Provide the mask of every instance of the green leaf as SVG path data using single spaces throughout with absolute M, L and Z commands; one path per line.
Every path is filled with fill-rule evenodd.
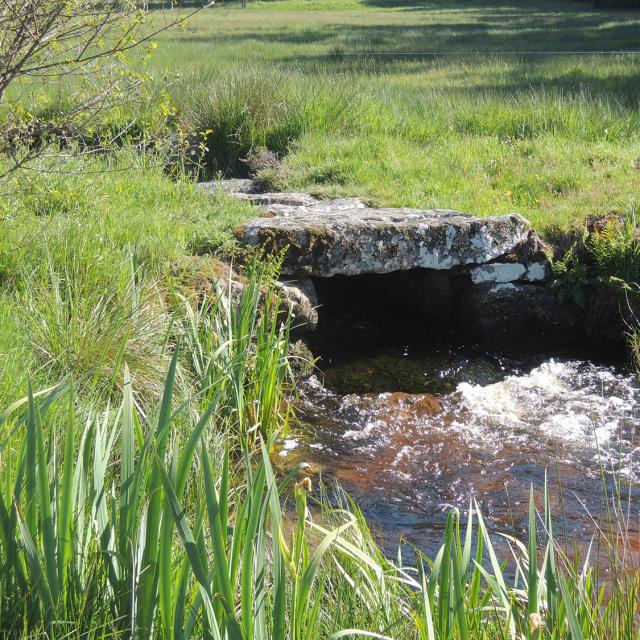
M 219 502 L 212 473 L 208 451 L 203 441 L 201 448 L 206 499 L 213 552 L 213 560 L 216 571 L 215 572 L 216 581 L 221 591 L 222 602 L 225 610 L 227 627 L 230 637 L 234 640 L 242 640 L 242 634 L 240 626 L 235 617 L 233 587 L 230 581 L 228 559 L 226 553 L 225 537 L 227 533 L 222 531 L 219 509 Z M 242 570 L 250 570 L 247 566 Z
M 583 640 L 583 636 L 581 628 L 579 624 L 575 609 L 564 578 L 559 572 L 557 576 L 560 588 L 569 626 L 571 632 L 572 640 Z
M 62 484 L 59 495 L 57 544 L 58 542 L 58 557 L 59 583 L 63 594 L 67 589 L 67 564 L 71 556 L 73 548 L 72 533 L 73 498 L 73 474 L 75 419 L 75 399 L 71 393 L 69 404 L 69 414 L 65 438 Z
M 27 561 L 31 575 L 32 584 L 34 584 L 39 595 L 45 614 L 45 621 L 50 620 L 54 607 L 54 602 L 48 582 L 44 574 L 36 546 L 26 524 L 18 512 L 18 523 Z
M 534 497 L 533 485 L 531 485 L 530 490 L 528 533 L 529 531 L 528 548 L 528 560 L 529 564 L 527 589 L 528 595 L 528 614 L 538 613 L 538 582 L 537 559 L 537 524 Z

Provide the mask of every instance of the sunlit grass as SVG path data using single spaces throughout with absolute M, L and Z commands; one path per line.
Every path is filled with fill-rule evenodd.
M 605 496 L 614 517 L 598 535 L 610 554 L 608 579 L 599 573 L 596 557 L 572 559 L 556 538 L 546 495 L 537 511 L 532 495 L 526 540 L 508 539 L 511 555 L 500 558 L 476 504 L 462 518 L 454 510 L 447 519 L 440 552 L 431 559 L 414 550 L 415 563 L 384 558 L 354 505 L 314 494 L 295 468 L 286 478 L 276 478 L 267 452 L 275 436 L 290 427 L 292 390 L 288 325 L 270 284 L 278 265 L 253 263 L 242 294 L 214 283 L 215 269 L 183 268 L 220 250 L 233 251 L 232 228 L 256 213 L 245 204 L 199 193 L 189 176 L 165 171 L 167 157 L 126 148 L 112 155 L 66 159 L 62 165 L 40 164 L 4 185 L 0 208 L 0 407 L 11 407 L 0 415 L 0 626 L 7 637 L 92 638 L 336 639 L 361 635 L 402 639 L 638 638 L 639 584 L 633 565 L 634 539 L 617 539 L 616 518 L 625 517 L 623 496 Z M 272 177 L 275 187 L 307 190 L 323 196 L 356 194 L 376 205 L 460 208 L 482 215 L 518 210 L 542 230 L 575 225 L 591 214 L 625 209 L 640 182 L 639 55 L 516 55 L 504 52 L 635 48 L 640 24 L 638 13 L 596 11 L 574 3 L 406 3 L 295 0 L 222 6 L 203 12 L 183 29 L 164 35 L 150 65 L 157 87 L 170 93 L 184 131 L 208 132 L 208 171 L 242 171 L 249 150 L 264 145 L 284 155 L 282 170 Z M 390 53 L 437 52 L 452 56 L 353 58 L 345 53 L 375 51 Z M 610 251 L 603 257 L 627 268 L 626 255 Z
M 115 373 L 126 358 L 134 375 L 139 375 L 138 390 L 150 400 L 159 393 L 159 383 L 166 367 L 164 351 L 167 331 L 170 325 L 169 294 L 177 285 L 176 266 L 185 256 L 232 249 L 231 229 L 255 213 L 245 204 L 201 194 L 186 176 L 176 180 L 164 175 L 160 157 L 142 157 L 134 150 L 126 150 L 112 158 L 73 158 L 57 166 L 65 173 L 49 172 L 50 163 L 43 163 L 44 171 L 24 172 L 4 186 L 6 194 L 0 201 L 0 217 L 3 232 L 0 241 L 0 280 L 2 284 L 0 346 L 3 374 L 0 384 L 0 396 L 6 404 L 29 373 L 34 383 L 44 387 L 66 375 L 83 376 L 93 371 L 93 386 L 105 390 L 116 384 Z
M 536 55 L 536 52 L 636 50 L 640 18 L 636 12 L 594 10 L 581 3 L 432 3 L 363 2 L 252 2 L 244 11 L 233 2 L 199 14 L 181 31 L 164 35 L 150 68 L 167 87 L 188 129 L 211 130 L 209 162 L 213 168 L 237 172 L 251 147 L 266 146 L 287 156 L 277 187 L 308 190 L 323 195 L 359 195 L 375 203 L 397 206 L 458 208 L 482 215 L 518 210 L 542 230 L 579 224 L 589 215 L 624 209 L 632 196 L 640 191 L 640 92 L 639 87 L 640 55 L 570 54 Z M 438 56 L 351 56 L 372 51 L 388 54 L 432 52 Z
M 322 491 L 309 503 L 314 484 L 295 467 L 284 477 L 275 476 L 267 450 L 278 431 L 258 438 L 258 448 L 242 447 L 240 458 L 230 455 L 229 444 L 215 435 L 224 433 L 228 412 L 224 394 L 211 394 L 201 411 L 191 417 L 188 404 L 177 401 L 179 350 L 175 349 L 158 405 L 147 416 L 136 407 L 132 382 L 127 368 L 118 409 L 81 414 L 74 391 L 64 383 L 49 393 L 30 394 L 0 415 L 11 437 L 2 441 L 4 466 L 0 488 L 0 630 L 12 637 L 104 637 L 187 638 L 306 640 L 363 637 L 427 640 L 496 638 L 626 640 L 638 637 L 638 577 L 617 559 L 616 535 L 609 539 L 603 530 L 598 543 L 608 547 L 612 567 L 603 579 L 590 549 L 582 558 L 570 559 L 553 533 L 558 524 L 550 510 L 546 487 L 539 512 L 532 488 L 525 541 L 505 535 L 510 553 L 499 559 L 494 540 L 476 503 L 470 504 L 465 523 L 456 509 L 449 512 L 439 553 L 430 559 L 414 548 L 412 562 L 384 558 L 356 507 L 348 503 L 332 507 Z M 242 480 L 232 480 L 234 470 Z

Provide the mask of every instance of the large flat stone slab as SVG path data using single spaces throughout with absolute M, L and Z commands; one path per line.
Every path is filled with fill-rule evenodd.
M 371 273 L 386 273 L 416 268 L 435 269 L 451 269 L 457 266 L 486 263 L 512 251 L 527 239 L 530 229 L 529 223 L 519 214 L 482 218 L 451 210 L 383 209 L 352 208 L 338 211 L 325 210 L 321 211 L 303 210 L 284 216 L 256 218 L 236 230 L 240 241 L 249 246 L 265 246 L 276 251 L 288 247 L 282 270 L 284 274 L 302 274 L 317 277 Z

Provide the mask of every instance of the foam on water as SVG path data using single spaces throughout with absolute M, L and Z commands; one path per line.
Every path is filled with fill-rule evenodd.
M 531 366 L 516 361 L 504 367 L 492 365 L 498 374 L 489 373 L 484 357 L 443 361 L 440 370 L 449 380 L 458 377 L 447 394 L 374 393 L 341 395 L 324 388 L 317 377 L 306 382 L 302 390 L 302 416 L 310 431 L 295 450 L 286 442 L 287 460 L 305 459 L 315 462 L 327 478 L 335 477 L 354 497 L 367 516 L 390 542 L 402 535 L 421 545 L 438 542 L 447 509 L 454 505 L 464 510 L 472 497 L 478 500 L 492 526 L 509 528 L 520 519 L 526 521 L 529 486 L 533 484 L 539 492 L 548 476 L 555 508 L 563 511 L 568 528 L 577 539 L 589 541 L 593 523 L 585 508 L 596 514 L 601 504 L 602 491 L 613 492 L 621 475 L 633 481 L 632 500 L 640 499 L 640 490 L 635 486 L 640 477 L 640 385 L 633 375 L 587 361 L 548 359 Z M 561 495 L 573 498 L 560 506 Z
M 594 460 L 605 461 L 618 465 L 624 460 L 630 462 L 629 454 L 633 452 L 633 441 L 640 424 L 640 388 L 632 376 L 616 373 L 613 369 L 578 361 L 561 361 L 551 359 L 524 375 L 510 375 L 500 382 L 484 386 L 463 383 L 458 386 L 457 392 L 460 402 L 452 427 L 465 432 L 470 439 L 491 440 L 495 442 L 514 441 L 533 447 L 539 447 L 543 439 L 547 446 L 554 446 L 560 455 L 565 454 L 571 458 L 587 456 Z M 624 443 L 628 443 L 629 451 L 619 448 Z

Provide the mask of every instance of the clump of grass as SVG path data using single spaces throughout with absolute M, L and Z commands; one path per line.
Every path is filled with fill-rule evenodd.
M 307 131 L 337 130 L 356 126 L 357 118 L 352 110 L 359 101 L 356 87 L 333 82 L 331 88 L 325 88 L 322 82 L 312 82 L 301 76 L 251 67 L 243 67 L 212 78 L 206 77 L 181 83 L 177 100 L 181 108 L 180 121 L 186 130 L 206 138 L 202 162 L 207 173 L 211 175 L 220 172 L 229 175 L 246 175 L 248 171 L 247 160 L 253 150 L 263 148 L 281 155 L 288 153 L 293 144 Z
M 230 268 L 226 278 L 214 284 L 214 290 L 195 303 L 183 298 L 181 321 L 181 329 L 187 357 L 187 367 L 191 372 L 204 404 L 216 399 L 220 406 L 220 415 L 237 436 L 240 443 L 251 444 L 259 437 L 268 438 L 276 431 L 286 429 L 291 415 L 290 398 L 294 382 L 289 359 L 290 318 L 281 308 L 280 297 L 274 283 L 281 263 L 281 258 L 269 259 L 257 256 L 246 266 L 247 276 L 240 281 L 234 281 L 235 275 Z
M 19 176 L 16 185 L 17 190 L 20 194 L 20 198 L 25 209 L 35 216 L 42 217 L 60 216 L 85 214 L 87 210 L 90 199 L 87 192 L 89 186 L 86 181 L 62 174 L 45 174 L 32 178 L 28 176 Z
M 38 172 L 21 175 L 6 183 L 0 206 L 3 233 L 0 239 L 0 281 L 2 285 L 2 328 L 0 346 L 4 374 L 0 383 L 0 399 L 8 404 L 15 395 L 16 386 L 23 386 L 28 371 L 37 386 L 47 387 L 68 374 L 104 389 L 113 388 L 113 376 L 125 353 L 139 394 L 148 405 L 158 396 L 167 360 L 165 334 L 170 331 L 172 309 L 167 307 L 168 293 L 179 285 L 174 267 L 182 256 L 234 250 L 231 228 L 255 214 L 251 206 L 227 198 L 200 193 L 186 176 L 176 175 L 172 181 L 163 172 L 163 158 L 154 154 L 141 154 L 128 148 L 112 156 L 71 158 L 57 167 L 66 174 L 51 172 L 53 159 L 42 159 Z M 115 376 L 116 384 L 121 384 L 121 373 Z
M 0 271 L 6 280 L 17 283 L 24 272 L 48 273 L 48 259 L 69 252 L 72 245 L 84 244 L 80 249 L 87 258 L 104 264 L 105 274 L 117 262 L 125 261 L 133 248 L 150 273 L 160 275 L 170 262 L 186 254 L 229 248 L 232 243 L 231 229 L 256 213 L 250 206 L 227 197 L 200 193 L 188 176 L 177 172 L 171 180 L 164 172 L 166 157 L 153 153 L 142 153 L 131 146 L 116 153 L 99 157 L 80 155 L 61 160 L 43 158 L 33 173 L 17 176 L 3 186 L 3 196 L 0 200 L 0 217 L 5 232 L 0 240 Z
M 624 216 L 609 216 L 600 229 L 596 229 L 589 238 L 587 248 L 589 256 L 593 263 L 594 276 L 613 286 L 623 286 L 628 283 L 640 283 L 640 226 L 637 218 L 638 212 L 632 203 L 628 208 Z
M 638 375 L 640 375 L 640 329 L 634 326 L 628 334 L 629 345 L 631 357 L 631 365 Z
M 256 458 L 244 447 L 245 485 L 231 486 L 229 450 L 212 455 L 211 427 L 225 419 L 224 397 L 215 396 L 183 439 L 175 429 L 185 405 L 175 407 L 173 400 L 178 370 L 178 354 L 175 350 L 156 416 L 147 420 L 136 410 L 129 371 L 125 366 L 122 404 L 116 413 L 90 414 L 77 438 L 75 398 L 71 392 L 59 450 L 49 410 L 67 389 L 61 386 L 39 400 L 31 393 L 0 416 L 9 422 L 12 438 L 4 442 L 6 464 L 0 496 L 0 551 L 3 633 L 45 633 L 50 637 L 63 637 L 70 632 L 97 638 L 108 628 L 118 637 L 203 637 L 254 638 L 277 637 L 306 638 L 316 627 L 321 611 L 313 602 L 323 581 L 319 576 L 323 558 L 345 530 L 356 525 L 353 517 L 322 537 L 317 547 L 310 547 L 307 531 L 307 481 L 294 484 L 295 510 L 293 535 L 289 540 L 281 502 L 282 494 L 291 484 L 292 476 L 277 483 L 268 458 L 268 439 Z M 26 414 L 15 413 L 26 404 Z
M 148 403 L 159 396 L 167 363 L 166 342 L 169 320 L 161 292 L 154 283 L 145 281 L 144 270 L 137 265 L 135 256 L 131 256 L 128 267 L 105 278 L 100 264 L 89 264 L 73 251 L 61 265 L 60 257 L 49 262 L 49 280 L 27 279 L 24 285 L 23 300 L 26 330 L 40 366 L 45 369 L 50 380 L 70 377 L 105 398 L 122 385 L 121 373 L 123 361 L 127 361 L 134 376 L 142 401 Z

